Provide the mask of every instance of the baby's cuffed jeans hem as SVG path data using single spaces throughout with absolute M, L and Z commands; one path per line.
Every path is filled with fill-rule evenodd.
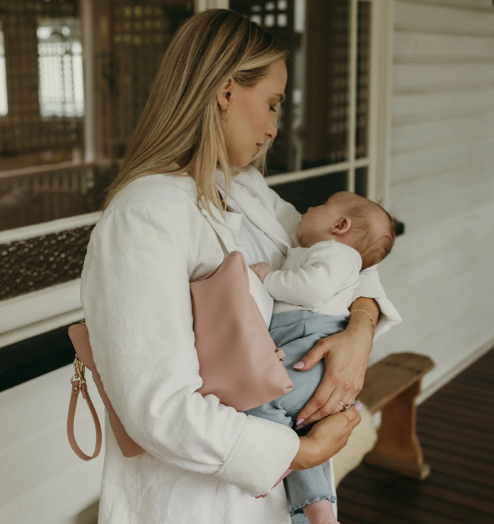
M 313 499 L 313 500 L 305 502 L 299 506 L 295 507 L 296 508 L 290 507 L 289 510 L 290 516 L 293 516 L 298 513 L 303 513 L 303 507 L 309 504 L 326 499 L 333 503 L 336 503 L 336 496 L 333 496 L 335 495 L 329 497 L 324 495 L 325 496 L 318 497 Z

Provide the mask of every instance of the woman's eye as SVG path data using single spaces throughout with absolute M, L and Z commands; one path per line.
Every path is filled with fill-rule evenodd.
M 275 112 L 278 112 L 271 106 L 270 105 L 270 109 Z

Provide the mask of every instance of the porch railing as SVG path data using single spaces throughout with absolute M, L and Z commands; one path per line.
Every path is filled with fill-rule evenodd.
M 0 172 L 0 231 L 77 215 L 94 211 L 87 193 L 94 186 L 94 171 L 96 167 L 94 163 L 82 163 L 67 162 L 51 165 L 31 167 Z

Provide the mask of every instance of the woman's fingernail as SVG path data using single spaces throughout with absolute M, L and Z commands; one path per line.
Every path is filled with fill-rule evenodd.
M 296 421 L 297 426 L 298 425 L 303 423 L 302 422 L 306 419 L 302 418 Z
M 360 412 L 362 408 L 362 404 L 360 403 L 355 403 L 354 405 L 357 410 L 358 411 Z
M 305 426 L 302 424 L 300 426 L 299 424 L 296 428 L 296 430 L 299 430 Z
M 300 368 L 304 367 L 304 362 L 302 361 L 300 361 L 296 363 L 292 366 L 297 369 Z

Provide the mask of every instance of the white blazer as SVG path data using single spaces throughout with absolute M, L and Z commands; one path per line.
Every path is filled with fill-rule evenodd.
M 212 394 L 203 396 L 195 391 L 202 386 L 194 340 L 189 283 L 216 268 L 226 256 L 205 212 L 195 206 L 195 182 L 188 177 L 157 174 L 138 179 L 121 190 L 103 213 L 92 231 L 81 276 L 81 299 L 95 361 L 108 396 L 128 433 L 146 452 L 134 458 L 124 458 L 111 431 L 106 414 L 105 455 L 98 524 L 291 524 L 283 482 L 270 489 L 288 467 L 299 449 L 299 438 L 293 429 L 275 422 L 245 414 L 223 404 Z M 261 173 L 255 168 L 234 178 L 231 194 L 247 217 L 259 227 L 284 251 L 298 244 L 295 234 L 301 215 L 268 186 Z M 385 296 L 374 267 L 361 274 L 361 295 L 377 298 L 383 314 L 377 327 L 383 332 L 401 320 Z M 251 268 L 251 292 L 266 319 L 271 314 L 272 300 Z M 236 248 L 233 236 L 218 211 L 211 207 L 223 225 L 214 225 L 230 250 Z M 322 466 L 334 488 L 328 461 Z M 270 495 L 259 499 L 254 498 L 265 493 Z

